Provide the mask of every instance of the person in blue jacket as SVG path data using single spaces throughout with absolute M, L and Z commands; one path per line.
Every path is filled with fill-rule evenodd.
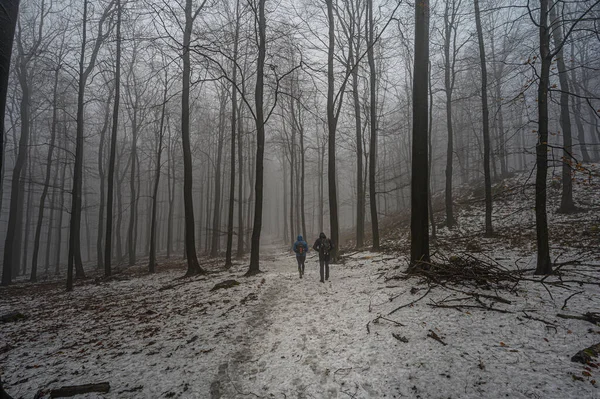
M 296 254 L 296 258 L 298 263 L 299 278 L 303 278 L 305 266 L 306 255 L 308 251 L 308 245 L 306 241 L 304 241 L 302 235 L 298 235 L 297 240 L 293 245 L 293 250 Z

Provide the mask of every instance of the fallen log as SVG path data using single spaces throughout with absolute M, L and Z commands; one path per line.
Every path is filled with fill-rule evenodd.
M 89 384 L 80 385 L 72 386 L 66 386 L 56 389 L 52 389 L 50 392 L 50 397 L 53 398 L 71 397 L 76 395 L 90 393 L 95 392 L 104 393 L 108 393 L 110 389 L 110 384 L 107 382 L 101 382 L 103 383 Z
M 240 283 L 238 281 L 234 280 L 226 280 L 224 281 L 219 283 L 214 286 L 210 291 L 215 291 L 215 290 L 232 288 L 232 287 L 240 285 Z
M 594 345 L 580 351 L 571 358 L 571 362 L 578 362 L 583 364 L 587 364 L 587 363 L 592 361 L 592 358 L 598 357 L 600 354 L 600 343 L 595 345 Z

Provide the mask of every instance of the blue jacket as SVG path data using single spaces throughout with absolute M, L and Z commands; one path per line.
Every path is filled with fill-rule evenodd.
M 297 257 L 300 257 L 305 256 L 309 249 L 307 242 L 303 240 L 302 234 L 297 237 L 297 241 L 293 244 L 293 250 L 296 254 Z

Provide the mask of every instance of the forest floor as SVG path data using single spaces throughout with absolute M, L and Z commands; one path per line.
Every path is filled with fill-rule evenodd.
M 405 225 L 390 223 L 384 252 L 346 251 L 342 263 L 331 266 L 330 282 L 319 283 L 318 263 L 310 253 L 303 280 L 298 275 L 295 259 L 285 250 L 273 246 L 262 249 L 260 275 L 245 278 L 246 261 L 224 271 L 216 261 L 204 261 L 210 274 L 182 280 L 185 269 L 183 261 L 162 262 L 157 274 L 147 275 L 143 265 L 131 267 L 109 279 L 90 279 L 79 283 L 71 293 L 65 293 L 63 283 L 18 284 L 0 290 L 0 315 L 16 310 L 27 316 L 24 320 L 0 324 L 0 371 L 6 389 L 14 398 L 33 398 L 38 391 L 64 386 L 109 381 L 110 393 L 81 396 L 91 398 L 486 398 L 600 398 L 600 370 L 595 362 L 585 365 L 570 361 L 577 352 L 600 342 L 600 326 L 582 320 L 559 318 L 557 314 L 580 315 L 600 309 L 600 178 L 598 165 L 592 165 L 593 174 L 576 185 L 575 194 L 582 211 L 574 215 L 555 214 L 558 189 L 548 193 L 553 259 L 557 258 L 558 274 L 546 278 L 533 276 L 535 249 L 531 187 L 525 174 L 510 178 L 495 187 L 495 238 L 482 237 L 482 203 L 475 194 L 462 197 L 456 213 L 461 225 L 454 230 L 439 228 L 432 263 L 451 267 L 464 262 L 464 269 L 479 272 L 479 278 L 460 281 L 406 275 L 408 238 Z M 210 291 L 217 283 L 234 278 L 240 284 L 230 288 Z

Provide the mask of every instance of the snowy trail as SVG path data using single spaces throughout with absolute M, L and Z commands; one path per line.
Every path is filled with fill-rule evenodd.
M 523 283 L 517 295 L 508 296 L 513 304 L 502 306 L 508 313 L 431 308 L 428 304 L 449 297 L 450 293 L 434 289 L 426 298 L 387 317 L 389 311 L 418 299 L 428 289 L 414 280 L 386 280 L 382 277 L 406 269 L 404 255 L 362 252 L 347 256 L 345 264 L 331 265 L 330 282 L 320 284 L 318 262 L 312 255 L 307 259 L 305 278 L 299 279 L 294 255 L 272 247 L 261 253 L 261 274 L 247 278 L 242 276 L 248 266 L 242 261 L 229 270 L 213 269 L 210 275 L 181 280 L 183 265 L 152 275 L 141 273 L 98 284 L 90 283 L 76 287 L 75 294 L 65 293 L 62 285 L 30 293 L 27 285 L 11 287 L 11 291 L 0 291 L 0 314 L 18 310 L 29 316 L 23 321 L 0 325 L 0 369 L 8 391 L 16 398 L 31 398 L 40 389 L 109 380 L 111 387 L 109 394 L 80 396 L 90 398 L 301 398 L 600 398 L 600 391 L 594 382 L 600 373 L 569 361 L 572 354 L 599 341 L 600 328 L 581 321 L 555 318 L 570 291 L 555 291 L 552 299 L 540 284 Z M 586 291 L 568 301 L 572 312 L 595 311 L 600 300 L 600 288 L 587 285 Z M 233 278 L 241 284 L 225 290 L 210 291 L 216 283 Z M 542 322 L 523 318 L 523 313 L 555 323 L 556 328 L 549 328 Z M 448 345 L 444 345 L 426 336 L 433 329 Z M 379 314 L 390 319 L 375 321 Z

